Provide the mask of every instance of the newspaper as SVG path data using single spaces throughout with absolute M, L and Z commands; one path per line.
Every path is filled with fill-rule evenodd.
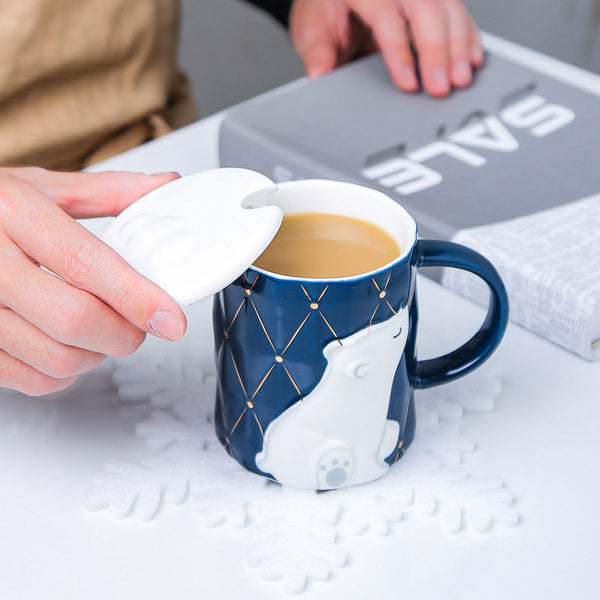
M 497 268 L 507 288 L 511 302 L 511 319 L 544 337 L 590 360 L 600 360 L 600 193 L 569 204 L 499 223 L 461 230 L 453 236 L 453 241 L 469 246 L 487 257 Z M 480 279 L 468 273 L 455 269 L 445 269 L 441 279 L 445 285 L 481 303 L 487 303 L 487 289 Z

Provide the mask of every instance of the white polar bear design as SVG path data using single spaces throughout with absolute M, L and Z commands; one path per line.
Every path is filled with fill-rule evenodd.
M 328 362 L 322 379 L 310 394 L 296 403 L 269 424 L 265 432 L 263 449 L 256 457 L 256 464 L 263 472 L 270 473 L 282 484 L 297 488 L 325 490 L 363 483 L 378 478 L 387 472 L 390 466 L 383 460 L 395 450 L 401 427 L 397 421 L 387 419 L 392 383 L 406 344 L 408 329 L 408 309 L 403 307 L 394 317 L 361 330 L 340 341 L 334 340 L 322 351 Z

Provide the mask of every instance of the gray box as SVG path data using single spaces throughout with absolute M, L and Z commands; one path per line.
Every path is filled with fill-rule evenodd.
M 448 239 L 458 230 L 506 220 L 577 200 L 600 190 L 600 166 L 597 156 L 600 137 L 600 103 L 597 96 L 495 55 L 487 53 L 485 66 L 477 73 L 472 87 L 454 91 L 449 98 L 437 99 L 423 93 L 407 94 L 395 88 L 379 55 L 368 57 L 322 77 L 244 103 L 230 111 L 220 130 L 219 151 L 221 165 L 252 168 L 277 181 L 305 178 L 323 178 L 345 180 L 375 187 L 391 195 L 416 218 L 421 236 Z

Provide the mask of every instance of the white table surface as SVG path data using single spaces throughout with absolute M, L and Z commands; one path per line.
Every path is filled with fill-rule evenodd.
M 499 372 L 504 385 L 493 412 L 466 415 L 461 423 L 462 432 L 479 445 L 465 460 L 471 472 L 501 474 L 515 495 L 521 522 L 513 529 L 498 527 L 487 533 L 446 534 L 433 520 L 409 519 L 385 538 L 356 537 L 347 541 L 353 562 L 326 582 L 309 585 L 305 598 L 361 598 L 552 599 L 600 597 L 600 518 L 599 514 L 600 482 L 600 364 L 589 363 L 511 323 L 501 347 L 484 368 Z M 224 528 L 208 529 L 200 527 L 190 511 L 172 509 L 153 521 L 117 520 L 106 512 L 89 512 L 82 507 L 90 483 L 106 462 L 136 456 L 136 439 L 131 420 L 124 419 L 117 409 L 108 364 L 83 378 L 78 387 L 54 397 L 33 400 L 8 391 L 0 392 L 0 599 L 216 598 L 282 598 L 281 584 L 263 582 L 245 562 L 244 550 L 249 534 Z M 216 140 L 220 118 L 218 114 L 101 164 L 101 168 L 152 172 L 174 170 L 186 174 L 217 166 Z M 461 342 L 480 323 L 483 310 L 425 278 L 420 278 L 421 333 L 427 347 L 420 350 L 422 357 L 447 351 Z M 190 334 L 183 341 L 206 371 L 211 368 L 212 344 L 208 303 L 190 311 Z M 510 52 L 515 48 L 489 36 L 485 42 Z M 106 222 L 91 222 L 92 231 L 100 231 Z M 582 74 L 566 68 L 569 77 Z

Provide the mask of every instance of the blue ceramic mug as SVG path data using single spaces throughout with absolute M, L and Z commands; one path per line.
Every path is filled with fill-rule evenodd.
M 213 312 L 218 377 L 215 418 L 217 435 L 229 454 L 250 471 L 292 487 L 323 490 L 365 483 L 384 475 L 403 455 L 415 437 L 414 390 L 448 382 L 480 366 L 498 346 L 508 322 L 508 302 L 505 288 L 494 267 L 478 253 L 455 243 L 418 239 L 416 223 L 405 210 L 382 192 L 352 184 L 317 179 L 283 183 L 269 197 L 268 204 L 279 206 L 285 214 L 316 212 L 338 214 L 361 219 L 381 227 L 397 241 L 402 254 L 384 267 L 357 276 L 328 279 L 301 278 L 275 274 L 253 266 L 215 297 Z M 429 266 L 445 266 L 469 270 L 483 279 L 491 289 L 487 316 L 478 332 L 461 347 L 441 357 L 419 361 L 414 354 L 418 312 L 415 286 L 417 269 Z

